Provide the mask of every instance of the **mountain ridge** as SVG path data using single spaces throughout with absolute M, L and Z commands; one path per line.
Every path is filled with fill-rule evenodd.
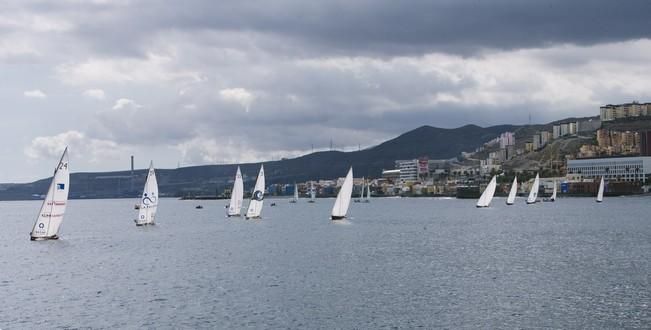
M 333 151 L 320 151 L 288 159 L 238 164 L 208 165 L 199 165 L 169 169 L 156 169 L 161 194 L 170 196 L 214 194 L 230 188 L 236 168 L 240 165 L 245 181 L 245 187 L 252 186 L 261 163 L 265 165 L 267 184 L 301 182 L 310 180 L 331 179 L 344 176 L 349 167 L 353 165 L 355 177 L 379 177 L 383 169 L 393 169 L 396 160 L 424 157 L 431 159 L 449 159 L 459 156 L 462 151 L 471 151 L 507 131 L 514 131 L 529 125 L 498 125 L 485 127 L 470 124 L 454 128 L 441 128 L 428 125 L 423 125 L 369 148 L 353 152 Z M 134 178 L 130 177 L 130 171 L 87 172 L 76 172 L 71 174 L 70 198 L 109 198 L 137 196 L 144 182 L 146 169 L 134 170 Z M 46 191 L 50 179 L 47 178 L 24 184 L 6 184 L 0 191 L 0 200 L 25 199 L 33 199 Z

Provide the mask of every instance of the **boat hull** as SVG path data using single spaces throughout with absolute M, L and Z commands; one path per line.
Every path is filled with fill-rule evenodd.
M 36 237 L 30 236 L 30 241 L 35 241 L 52 240 L 57 240 L 60 238 L 56 235 L 52 235 L 54 236 L 40 237 Z
M 156 224 L 154 222 L 148 223 L 140 223 L 136 221 L 138 220 L 134 220 L 134 221 L 136 225 L 136 226 L 140 227 L 141 226 L 152 226 Z
M 331 220 L 343 220 L 347 218 L 344 216 L 331 216 Z

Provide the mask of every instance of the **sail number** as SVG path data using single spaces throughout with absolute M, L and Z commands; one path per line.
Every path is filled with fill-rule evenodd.
M 68 167 L 68 162 L 61 162 L 59 165 L 58 170 L 60 170 L 67 169 Z

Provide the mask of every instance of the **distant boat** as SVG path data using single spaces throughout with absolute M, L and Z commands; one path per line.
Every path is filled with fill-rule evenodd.
M 555 201 L 557 197 L 557 191 L 556 182 L 554 179 L 553 184 L 553 191 L 551 197 L 548 199 L 544 199 L 545 202 L 555 202 Z
M 604 178 L 602 175 L 601 179 L 597 196 L 596 202 L 601 203 L 603 200 L 604 188 L 605 183 L 604 182 Z
M 366 196 L 363 200 L 364 203 L 370 203 L 370 183 L 368 184 L 366 184 Z
M 235 216 L 241 216 L 241 210 L 243 202 L 243 196 L 244 192 L 242 176 L 239 166 L 238 166 L 235 179 L 232 190 L 230 202 L 228 206 L 228 211 L 227 215 L 230 217 Z
M 356 204 L 357 203 L 361 202 L 364 197 L 365 185 L 365 180 L 363 177 L 362 186 L 360 190 L 360 197 L 353 200 Z
M 290 203 L 297 203 L 299 198 L 298 187 L 296 183 L 294 183 L 294 195 L 292 199 L 291 198 Z
M 508 205 L 513 205 L 517 194 L 517 185 L 518 185 L 517 181 L 517 177 L 514 177 L 513 183 L 512 183 L 510 191 L 506 201 L 507 206 Z
M 59 239 L 58 232 L 64 216 L 68 199 L 69 185 L 69 159 L 66 147 L 54 171 L 52 180 L 36 221 L 30 234 L 30 240 L 38 240 Z
M 147 178 L 144 186 L 140 204 L 138 218 L 135 220 L 136 226 L 153 225 L 155 224 L 155 215 L 157 210 L 158 200 L 158 187 L 155 172 L 152 161 L 149 168 Z
M 538 194 L 540 180 L 539 179 L 539 174 L 537 173 L 527 200 L 526 203 L 529 204 L 533 204 L 537 202 L 537 198 Z
M 137 202 L 134 206 L 135 211 L 136 210 L 139 210 L 140 206 Z
M 348 172 L 343 183 L 341 188 L 338 193 L 336 200 L 331 213 L 331 220 L 340 220 L 346 218 L 347 211 L 349 207 L 352 195 L 353 185 L 353 171 L 352 166 Z
M 309 203 L 315 203 L 316 192 L 314 188 L 313 183 L 314 182 L 310 181 L 310 198 L 308 202 Z
M 493 198 L 496 188 L 496 176 L 493 176 L 489 183 L 480 197 L 476 205 L 476 207 L 480 208 L 489 206 Z
M 265 181 L 263 165 L 261 165 L 254 189 L 251 198 L 246 215 L 245 214 L 246 219 L 257 219 L 261 218 L 261 212 L 263 205 L 264 193 Z
M 195 209 L 203 209 L 203 206 L 202 205 L 199 205 L 195 206 Z

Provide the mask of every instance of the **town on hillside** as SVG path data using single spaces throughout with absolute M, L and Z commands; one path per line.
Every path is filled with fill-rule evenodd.
M 522 184 L 518 188 L 520 194 L 528 192 L 535 176 L 540 173 L 540 196 L 551 195 L 554 185 L 558 184 L 560 196 L 587 196 L 596 194 L 601 176 L 606 180 L 606 195 L 621 195 L 648 193 L 650 188 L 648 184 L 651 173 L 651 103 L 632 102 L 624 104 L 601 106 L 599 116 L 555 122 L 547 125 L 531 125 L 522 127 L 513 132 L 503 132 L 477 149 L 464 152 L 452 159 L 430 159 L 423 157 L 415 159 L 395 160 L 395 168 L 383 170 L 380 178 L 355 178 L 355 193 L 361 196 L 362 188 L 370 184 L 372 196 L 451 196 L 461 198 L 477 198 L 493 175 L 497 175 L 498 186 L 497 195 L 506 195 L 515 175 Z M 343 179 L 323 180 L 293 184 L 276 184 L 269 187 L 269 193 L 276 195 L 291 195 L 296 186 L 301 195 L 308 195 L 310 186 L 317 190 L 317 196 L 333 196 Z

